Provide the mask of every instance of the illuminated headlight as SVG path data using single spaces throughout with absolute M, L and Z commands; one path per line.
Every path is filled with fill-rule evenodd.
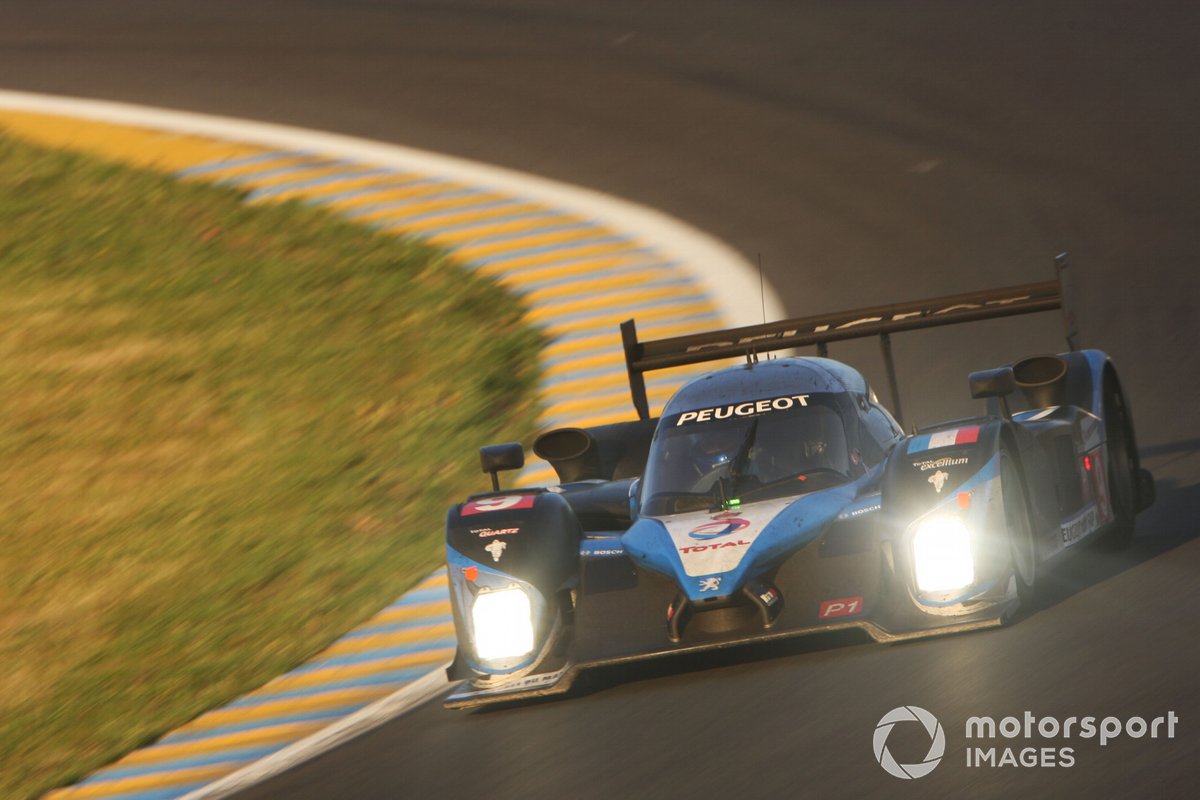
M 528 653 L 534 648 L 534 637 L 530 597 L 518 587 L 503 590 L 481 593 L 475 598 L 472 609 L 472 619 L 476 655 L 482 660 L 492 660 L 519 657 Z
M 932 517 L 921 522 L 918 527 L 913 540 L 916 584 L 921 592 L 936 592 L 966 587 L 974 582 L 975 577 L 969 530 L 960 519 L 953 517 Z

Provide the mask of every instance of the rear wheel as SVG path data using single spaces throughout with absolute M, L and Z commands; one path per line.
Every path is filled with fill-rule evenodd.
M 1019 611 L 1030 611 L 1035 603 L 1037 582 L 1038 560 L 1036 541 L 1031 523 L 1025 491 L 1019 468 L 1014 458 L 1009 453 L 1001 451 L 1000 468 L 1008 550 L 1019 603 Z
M 1118 547 L 1126 547 L 1131 543 L 1134 533 L 1138 499 L 1136 479 L 1138 469 L 1132 427 L 1127 406 L 1119 385 L 1112 372 L 1105 374 L 1103 407 L 1107 449 L 1107 478 L 1109 494 L 1113 508 L 1114 520 L 1105 538 L 1109 544 Z

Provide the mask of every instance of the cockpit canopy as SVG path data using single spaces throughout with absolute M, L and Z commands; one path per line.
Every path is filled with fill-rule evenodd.
M 850 368 L 823 359 L 783 359 L 795 368 L 785 372 L 780 361 L 734 368 L 711 375 L 720 381 L 715 385 L 688 384 L 668 403 L 654 436 L 641 488 L 641 513 L 652 517 L 805 493 L 835 486 L 858 478 L 878 462 L 900 435 L 899 427 L 873 399 L 861 375 L 847 381 L 824 365 L 829 362 L 846 371 Z M 755 389 L 763 393 L 751 400 L 740 400 Z M 722 397 L 737 397 L 740 401 L 712 402 Z M 722 392 L 720 388 L 735 388 L 736 392 Z

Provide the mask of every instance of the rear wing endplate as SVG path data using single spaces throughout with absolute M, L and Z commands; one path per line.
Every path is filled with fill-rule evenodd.
M 640 419 L 650 419 L 644 374 L 651 371 L 735 357 L 756 360 L 759 353 L 816 345 L 819 356 L 825 357 L 830 342 L 879 336 L 887 373 L 895 418 L 901 419 L 900 400 L 889 336 L 894 333 L 1062 309 L 1068 349 L 1079 349 L 1079 338 L 1067 270 L 1067 253 L 1062 253 L 1055 258 L 1056 276 L 1054 280 L 814 316 L 649 341 L 638 341 L 634 319 L 627 320 L 620 325 L 632 399 Z

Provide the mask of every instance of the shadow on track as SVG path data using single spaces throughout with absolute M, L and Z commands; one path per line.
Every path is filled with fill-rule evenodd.
M 696 653 L 666 655 L 643 661 L 594 668 L 580 673 L 570 691 L 564 694 L 495 704 L 474 709 L 470 713 L 483 714 L 574 700 L 621 686 L 668 677 L 678 677 L 693 673 L 796 656 L 819 651 L 827 651 L 873 643 L 872 639 L 864 632 L 854 629 L 806 635 L 770 642 L 752 643 Z
M 1156 480 L 1157 500 L 1153 506 L 1137 517 L 1137 534 L 1127 549 L 1115 550 L 1103 542 L 1091 544 L 1070 555 L 1046 574 L 1039 589 L 1038 610 L 1049 609 L 1081 591 L 1110 579 L 1129 569 L 1161 556 L 1200 537 L 1200 529 L 1192 522 L 1200 516 L 1200 484 L 1182 486 L 1177 480 Z M 1200 439 L 1143 451 L 1143 456 L 1182 450 L 1200 453 Z

